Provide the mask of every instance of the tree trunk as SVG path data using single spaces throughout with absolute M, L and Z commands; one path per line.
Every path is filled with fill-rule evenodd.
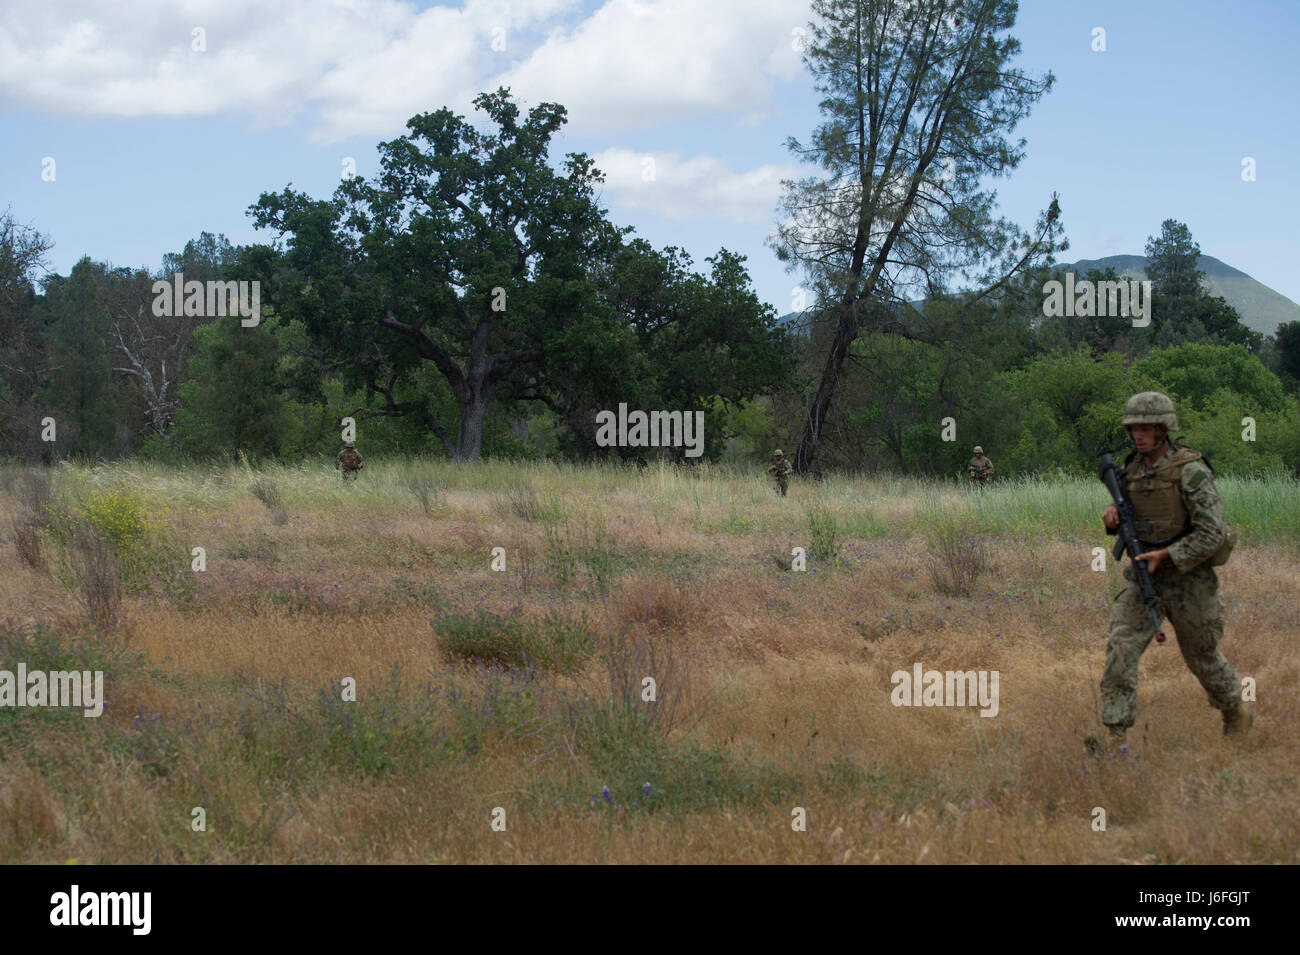
M 483 431 L 490 398 L 490 386 L 484 381 L 471 380 L 467 384 L 469 392 L 468 400 L 459 404 L 459 413 L 460 424 L 454 459 L 463 462 L 476 463 L 480 460 Z
M 822 427 L 828 417 L 848 348 L 857 337 L 859 330 L 857 310 L 852 303 L 846 303 L 841 306 L 835 335 L 828 353 L 827 360 L 802 433 L 794 459 L 795 472 L 802 475 L 808 473 L 818 448 Z

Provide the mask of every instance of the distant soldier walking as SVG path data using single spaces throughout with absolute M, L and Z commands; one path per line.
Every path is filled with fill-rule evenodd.
M 361 454 L 355 449 L 353 442 L 347 442 L 346 446 L 338 455 L 336 459 L 336 468 L 341 469 L 343 480 L 355 480 L 363 466 Z
M 993 463 L 984 455 L 982 446 L 974 446 L 974 456 L 966 466 L 972 482 L 980 485 L 984 485 L 990 482 L 994 469 Z
M 767 471 L 773 475 L 781 497 L 786 496 L 788 488 L 788 478 L 791 468 L 789 463 L 785 458 L 781 449 L 775 449 Z
M 1212 471 L 1198 451 L 1169 442 L 1167 435 L 1179 427 L 1171 398 L 1155 391 L 1134 395 L 1126 405 L 1122 421 L 1135 445 L 1122 470 L 1144 552 L 1139 555 L 1151 574 L 1159 600 L 1159 609 L 1174 625 L 1183 659 L 1205 689 L 1210 705 L 1222 711 L 1225 736 L 1245 733 L 1253 719 L 1243 704 L 1237 674 L 1218 648 L 1223 632 L 1223 608 L 1214 567 L 1225 563 L 1232 547 Z M 1153 639 L 1152 619 L 1130 565 L 1123 570 L 1127 585 L 1111 604 L 1109 641 L 1101 686 L 1103 723 L 1108 727 L 1112 743 L 1119 744 L 1135 721 L 1139 658 Z M 1102 519 L 1108 534 L 1115 534 L 1120 523 L 1119 510 L 1113 505 L 1104 508 Z M 1099 752 L 1102 741 L 1091 735 L 1087 740 L 1090 751 Z

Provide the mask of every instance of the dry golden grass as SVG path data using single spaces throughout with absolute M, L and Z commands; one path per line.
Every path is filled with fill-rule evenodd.
M 442 472 L 427 506 L 379 461 L 352 487 L 325 473 L 281 471 L 274 480 L 286 521 L 252 495 L 257 473 L 134 471 L 127 475 L 158 520 L 165 562 L 147 589 L 124 597 L 118 645 L 108 646 L 87 629 L 79 596 L 5 540 L 0 548 L 0 667 L 44 652 L 77 655 L 104 667 L 108 710 L 98 721 L 50 711 L 0 710 L 0 860 L 8 862 L 398 862 L 1215 863 L 1300 861 L 1300 617 L 1300 552 L 1287 539 L 1243 547 L 1220 573 L 1227 614 L 1226 656 L 1259 686 L 1253 732 L 1233 746 L 1171 641 L 1145 655 L 1130 754 L 1089 759 L 1082 738 L 1096 727 L 1108 605 L 1120 576 L 1088 569 L 1096 539 L 989 532 L 987 569 L 967 598 L 934 591 L 920 521 L 936 501 L 964 507 L 961 491 L 841 480 L 776 498 L 761 479 L 627 472 L 599 478 L 541 467 L 488 470 L 480 490 L 460 472 Z M 586 619 L 592 643 L 577 675 L 484 668 L 451 659 L 434 623 L 483 611 L 532 622 Z M 919 662 L 928 670 L 998 670 L 1000 711 L 892 706 L 890 674 Z M 841 520 L 839 562 L 785 572 L 774 560 L 807 543 L 806 500 L 815 499 Z M 72 495 L 124 475 L 99 468 L 65 473 L 60 494 Z M 850 532 L 859 498 L 888 533 L 862 537 Z M 24 519 L 23 502 L 0 495 L 0 528 Z M 641 702 L 640 671 L 658 681 L 656 702 Z M 188 572 L 194 546 L 206 549 L 207 571 Z M 491 549 L 506 548 L 506 571 L 491 571 Z M 341 701 L 343 678 L 356 679 L 357 702 Z M 806 810 L 807 832 L 791 829 L 794 807 Z M 193 808 L 206 811 L 207 831 L 191 830 Z M 1106 810 L 1106 831 L 1091 828 L 1095 807 Z M 505 831 L 490 827 L 495 808 L 505 810 Z M 60 649 L 36 651 L 42 633 Z M 655 706 L 667 717 L 638 723 Z M 163 584 L 180 567 L 178 591 Z

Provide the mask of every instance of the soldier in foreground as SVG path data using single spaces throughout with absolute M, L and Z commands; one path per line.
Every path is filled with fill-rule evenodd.
M 1168 432 L 1179 430 L 1174 405 L 1167 395 L 1147 391 L 1129 399 L 1121 423 L 1128 429 L 1135 449 L 1124 463 L 1123 472 L 1143 551 L 1138 557 L 1151 573 L 1159 609 L 1174 625 L 1183 659 L 1205 689 L 1211 706 L 1222 711 L 1225 736 L 1245 733 L 1253 718 L 1243 705 L 1237 674 L 1217 647 L 1223 635 L 1223 610 L 1214 566 L 1224 563 L 1231 548 L 1220 499 L 1211 471 L 1200 452 L 1168 442 Z M 1103 723 L 1108 727 L 1111 745 L 1120 745 L 1135 719 L 1139 659 L 1155 635 L 1150 614 L 1131 566 L 1123 568 L 1127 586 L 1113 601 L 1110 612 L 1110 635 L 1101 687 Z M 1117 507 L 1107 506 L 1101 515 L 1108 534 L 1115 534 L 1121 521 Z M 1091 734 L 1086 741 L 1090 752 L 1101 752 L 1104 741 Z
M 344 481 L 351 479 L 355 480 L 363 466 L 361 455 L 356 450 L 352 442 L 348 442 L 345 447 L 336 458 L 336 468 L 341 468 Z
M 990 459 L 985 456 L 981 446 L 974 446 L 974 456 L 967 465 L 967 469 L 972 481 L 977 484 L 987 484 L 991 479 L 994 467 Z
M 781 496 L 786 496 L 788 488 L 788 476 L 791 470 L 789 462 L 785 459 L 782 450 L 776 449 L 773 454 L 768 470 L 773 475 Z

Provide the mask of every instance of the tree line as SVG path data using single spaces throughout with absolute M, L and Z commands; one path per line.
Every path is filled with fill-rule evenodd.
M 721 248 L 701 270 L 680 247 L 657 248 L 609 220 L 596 198 L 602 175 L 582 152 L 552 164 L 549 144 L 567 119 L 562 105 L 543 102 L 524 115 L 505 88 L 475 98 L 480 127 L 444 108 L 412 117 L 404 135 L 379 145 L 379 172 L 345 179 L 328 199 L 286 188 L 260 195 L 246 212 L 273 240 L 241 247 L 206 232 L 151 272 L 82 258 L 67 276 L 38 276 L 49 240 L 6 215 L 0 227 L 0 438 L 29 458 L 44 452 L 37 423 L 55 418 L 61 456 L 303 459 L 336 451 L 341 418 L 355 418 L 361 444 L 374 453 L 431 453 L 469 462 L 487 455 L 645 460 L 664 449 L 602 448 L 594 443 L 596 412 L 617 407 L 705 411 L 705 459 L 764 457 L 774 444 L 794 448 L 798 473 L 833 467 L 924 473 L 955 473 L 975 442 L 999 459 L 999 473 L 1077 469 L 1123 443 L 1118 410 L 1131 392 L 1158 387 L 1179 400 L 1187 433 L 1234 470 L 1300 469 L 1300 323 L 1289 323 L 1267 338 L 1248 329 L 1228 303 L 1205 293 L 1196 264 L 1200 252 L 1185 224 L 1167 219 L 1146 247 L 1154 308 L 1145 328 L 1126 315 L 1047 314 L 1043 286 L 1062 277 L 1054 256 L 1065 249 L 1063 212 L 1054 194 L 1028 231 L 993 215 L 994 196 L 983 183 L 1018 166 L 1026 144 L 1010 134 L 1054 82 L 1009 66 L 1018 49 L 1013 0 L 815 0 L 805 61 L 821 94 L 824 120 L 806 146 L 791 138 L 789 148 L 823 172 L 785 185 L 782 216 L 769 243 L 814 297 L 809 336 L 792 336 L 753 292 L 744 257 Z M 259 282 L 262 320 L 154 314 L 152 284 L 180 272 L 187 280 Z M 1118 281 L 1112 272 L 1072 278 Z

